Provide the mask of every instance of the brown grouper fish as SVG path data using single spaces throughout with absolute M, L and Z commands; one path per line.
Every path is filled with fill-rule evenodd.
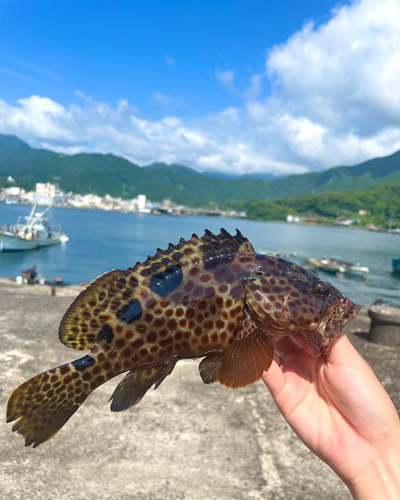
M 229 388 L 239 388 L 254 384 L 271 365 L 275 343 L 284 337 L 299 333 L 314 346 L 318 354 L 329 355 L 331 342 L 340 335 L 343 326 L 355 316 L 360 308 L 329 283 L 307 270 L 284 259 L 256 254 L 250 242 L 238 230 L 234 237 L 222 229 L 218 236 L 207 230 L 202 238 L 195 235 L 188 241 L 181 239 L 178 245 L 170 244 L 167 250 L 158 250 L 155 256 L 126 270 L 114 270 L 99 277 L 75 299 L 64 315 L 59 328 L 59 339 L 68 347 L 91 352 L 79 359 L 49 370 L 30 379 L 13 391 L 8 400 L 7 423 L 17 419 L 12 430 L 24 435 L 26 445 L 38 446 L 53 437 L 76 411 L 93 390 L 123 372 L 128 372 L 111 395 L 111 411 L 122 411 L 136 405 L 151 387 L 157 388 L 172 371 L 180 359 L 203 358 L 199 366 L 201 379 L 207 384 L 217 381 Z

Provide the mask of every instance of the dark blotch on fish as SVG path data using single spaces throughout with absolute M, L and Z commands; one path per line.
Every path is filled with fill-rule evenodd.
M 165 297 L 169 293 L 173 291 L 181 285 L 183 276 L 179 265 L 172 265 L 164 271 L 152 276 L 150 283 L 150 289 L 161 297 Z
M 127 323 L 131 323 L 136 320 L 141 318 L 142 314 L 142 308 L 140 302 L 135 299 L 128 303 L 117 312 L 117 317 L 123 322 Z
M 112 328 L 109 324 L 105 324 L 102 328 L 100 332 L 99 331 L 98 340 L 100 342 L 105 341 L 109 344 L 111 343 L 114 337 L 113 329 Z
M 81 371 L 85 370 L 86 368 L 90 366 L 94 363 L 94 359 L 91 356 L 87 355 L 86 356 L 77 360 L 76 360 L 71 363 L 76 369 L 76 370 Z

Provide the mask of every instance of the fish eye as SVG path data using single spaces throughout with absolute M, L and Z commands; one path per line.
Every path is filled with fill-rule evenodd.
M 319 296 L 324 297 L 328 296 L 330 292 L 330 285 L 327 283 L 323 281 L 317 281 L 313 283 L 312 288 L 314 292 L 315 293 Z

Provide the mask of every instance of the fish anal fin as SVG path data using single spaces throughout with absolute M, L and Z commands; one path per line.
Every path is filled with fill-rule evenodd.
M 205 384 L 209 384 L 213 383 L 217 381 L 217 374 L 221 367 L 224 354 L 220 352 L 209 354 L 200 362 L 199 369 L 200 375 L 202 379 Z
M 257 325 L 248 315 L 242 322 L 239 327 L 238 332 L 232 344 L 225 352 L 223 358 L 221 367 L 217 374 L 217 380 L 223 385 L 229 388 L 238 388 L 245 387 L 252 384 L 260 378 L 263 372 L 269 368 L 273 359 L 274 348 L 271 339 L 264 330 Z
M 115 412 L 124 411 L 138 404 L 142 399 L 148 390 L 154 385 L 154 389 L 157 389 L 167 376 L 171 374 L 177 361 L 170 361 L 157 366 L 149 367 L 139 370 L 131 370 L 119 384 L 114 391 L 110 399 L 111 403 L 111 411 Z

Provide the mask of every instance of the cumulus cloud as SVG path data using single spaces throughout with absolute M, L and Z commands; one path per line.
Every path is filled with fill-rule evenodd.
M 267 73 L 274 83 L 275 88 L 274 97 L 252 109 L 251 117 L 258 126 L 268 126 L 272 122 L 266 117 L 271 117 L 280 124 L 277 131 L 282 139 L 301 157 L 316 161 L 321 166 L 364 160 L 373 156 L 388 154 L 400 148 L 400 3 L 396 0 L 383 0 L 377 3 L 372 0 L 363 0 L 335 9 L 329 22 L 318 27 L 310 23 L 306 25 L 283 45 L 275 47 L 270 51 L 266 63 Z M 299 129 L 306 137 L 300 141 Z M 314 144 L 308 148 L 306 144 L 311 140 Z M 308 140 L 306 136 L 314 130 Z
M 113 152 L 142 165 L 157 161 L 181 163 L 202 170 L 217 170 L 231 173 L 264 172 L 279 174 L 299 173 L 344 164 L 353 164 L 378 156 L 388 155 L 400 149 L 400 3 L 396 0 L 361 0 L 334 9 L 328 21 L 318 26 L 308 23 L 283 44 L 272 48 L 267 55 L 265 75 L 254 74 L 248 89 L 240 94 L 237 89 L 235 71 L 216 70 L 215 75 L 218 81 L 237 98 L 241 95 L 244 104 L 194 119 L 182 119 L 172 113 L 174 98 L 157 92 L 152 96 L 169 111 L 169 116 L 160 120 L 150 120 L 142 117 L 136 107 L 123 99 L 116 106 L 96 101 L 77 92 L 78 101 L 64 106 L 46 97 L 33 96 L 21 99 L 14 104 L 0 100 L 0 133 L 13 133 L 37 147 L 45 147 L 67 153 L 87 151 Z M 262 100 L 262 80 L 269 79 L 270 95 Z

